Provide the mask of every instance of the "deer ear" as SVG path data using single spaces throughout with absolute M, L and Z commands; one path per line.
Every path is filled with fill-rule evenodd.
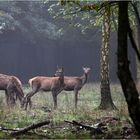
M 62 66 L 62 71 L 64 71 L 64 68 Z
M 82 66 L 82 69 L 85 70 L 87 68 L 84 66 Z

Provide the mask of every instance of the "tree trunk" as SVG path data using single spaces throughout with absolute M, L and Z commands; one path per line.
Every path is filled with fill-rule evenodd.
M 118 28 L 118 47 L 117 52 L 118 60 L 118 76 L 120 80 L 124 95 L 125 95 L 126 101 L 127 103 L 130 116 L 132 119 L 134 123 L 135 127 L 139 134 L 140 136 L 140 103 L 138 93 L 136 89 L 136 87 L 131 75 L 131 73 L 129 69 L 129 63 L 127 49 L 127 39 L 129 27 L 128 12 L 128 1 L 120 1 L 119 4 L 119 11 Z
M 139 40 L 140 34 L 140 18 L 138 8 L 138 1 L 134 1 L 130 4 L 132 4 L 134 10 L 135 16 L 135 21 L 136 25 L 134 27 L 134 36 L 137 48 L 139 51 L 140 53 L 140 38 Z M 136 74 L 137 82 L 140 82 L 140 62 L 137 56 L 136 57 L 136 70 L 137 70 Z
M 104 15 L 102 30 L 102 39 L 101 56 L 101 102 L 99 108 L 102 109 L 114 109 L 116 108 L 114 104 L 113 103 L 111 95 L 110 87 L 109 74 L 109 46 L 110 30 L 110 11 L 109 7 L 107 8 L 105 8 Z

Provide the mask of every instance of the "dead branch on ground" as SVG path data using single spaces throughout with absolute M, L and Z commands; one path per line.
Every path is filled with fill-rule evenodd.
M 75 121 L 69 122 L 71 121 L 66 121 L 64 122 L 68 123 L 78 126 L 82 129 L 84 129 L 88 130 L 92 132 L 93 135 L 93 133 L 96 134 L 103 134 L 103 132 L 101 128 L 99 127 L 92 126 L 86 125 Z
M 22 128 L 16 128 L 10 129 L 12 128 L 6 128 L 2 126 L 0 128 L 1 131 L 11 131 L 11 133 L 9 134 L 14 135 L 18 135 L 23 134 L 31 130 L 36 129 L 45 125 L 47 125 L 51 122 L 47 120 L 47 121 L 40 122 L 35 124 L 32 124 L 26 127 Z

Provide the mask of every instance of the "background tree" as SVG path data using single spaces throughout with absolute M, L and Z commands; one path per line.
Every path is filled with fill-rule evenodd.
M 128 49 L 127 38 L 128 40 L 129 28 L 130 28 L 128 16 L 128 1 L 120 1 L 119 4 L 119 10 L 118 27 L 118 48 L 117 52 L 118 60 L 118 76 L 120 80 L 123 91 L 124 94 L 126 99 L 130 116 L 132 119 L 134 123 L 135 127 L 139 134 L 140 136 L 140 119 L 139 121 L 140 115 L 140 102 L 138 97 L 139 97 L 138 93 L 136 89 L 136 87 L 130 72 L 129 67 L 128 52 L 127 54 Z
M 32 42 L 36 40 L 36 38 L 41 39 L 45 37 L 47 37 L 54 40 L 61 37 L 62 33 L 57 26 L 51 22 L 48 22 L 46 19 L 47 17 L 42 18 L 43 13 L 44 3 L 39 1 L 33 2 L 35 1 L 27 1 L 29 2 L 23 1 L 4 1 L 0 2 L 0 27 L 1 33 L 5 31 L 12 30 L 17 30 L 22 34 L 26 34 L 26 37 L 30 39 Z M 35 11 L 39 10 L 38 11 L 38 12 Z M 36 8 L 39 7 L 38 9 Z
M 138 7 L 140 6 L 140 2 L 138 1 L 133 1 L 132 0 L 131 5 L 133 9 L 132 8 L 134 15 L 135 13 L 135 19 L 134 20 L 135 22 L 133 26 L 133 32 L 134 34 L 133 35 L 135 39 L 136 44 L 139 51 L 140 51 L 140 38 L 139 40 L 140 32 L 140 23 L 139 8 Z M 137 72 L 137 80 L 139 83 L 140 77 L 140 64 L 138 58 L 136 57 Z
M 73 0 L 69 1 L 65 0 L 61 0 L 61 5 L 63 6 L 61 9 L 60 3 L 55 3 L 51 5 L 49 10 L 51 14 L 55 15 L 55 18 L 57 18 L 61 15 L 60 19 L 61 18 L 74 20 L 72 19 L 79 19 L 74 21 L 74 27 L 79 28 L 83 31 L 81 32 L 85 32 L 85 30 L 89 28 L 100 27 L 102 28 L 102 38 L 101 57 L 101 61 L 100 59 L 101 67 L 101 91 L 101 102 L 99 108 L 102 109 L 114 109 L 116 108 L 112 100 L 111 95 L 109 77 L 109 48 L 110 28 L 110 24 L 111 26 L 110 19 L 110 8 L 108 2 L 97 2 L 89 1 L 85 2 L 77 0 Z M 90 24 L 87 25 L 86 26 L 84 21 L 89 21 Z M 105 6 L 104 11 L 102 7 L 104 4 Z M 60 6 L 59 8 L 55 8 L 53 7 L 58 7 L 58 4 Z M 55 9 L 59 9 L 56 13 Z M 101 11 L 99 10 L 102 9 Z M 81 19 L 78 18 L 80 17 Z
M 102 30 L 102 39 L 101 56 L 101 63 L 100 61 L 101 65 L 101 102 L 99 108 L 102 109 L 114 109 L 116 108 L 112 100 L 111 95 L 110 87 L 109 72 L 109 50 L 110 44 L 109 46 L 110 32 L 110 5 L 106 5 L 108 6 L 104 7 L 103 17 Z

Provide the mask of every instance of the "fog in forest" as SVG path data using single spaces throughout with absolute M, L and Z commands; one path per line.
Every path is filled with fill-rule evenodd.
M 102 41 L 100 28 L 95 28 L 87 30 L 85 34 L 82 34 L 81 31 L 72 27 L 70 21 L 59 20 L 53 19 L 51 15 L 47 11 L 49 5 L 44 5 L 39 2 L 6 2 L 2 1 L 4 2 L 0 2 L 0 10 L 6 13 L 6 16 L 0 18 L 1 22 L 0 27 L 8 26 L 0 32 L 0 73 L 14 75 L 19 77 L 23 83 L 27 83 L 28 79 L 34 76 L 40 75 L 49 76 L 53 76 L 57 67 L 64 67 L 65 71 L 65 75 L 77 76 L 81 76 L 83 73 L 82 67 L 87 66 L 92 68 L 91 72 L 89 76 L 89 82 L 100 82 L 100 57 L 101 41 Z M 117 44 L 117 34 L 112 31 L 110 41 L 110 54 L 109 58 L 110 68 L 110 76 L 111 82 L 117 82 L 117 70 L 116 72 L 117 64 L 116 54 Z M 129 47 L 129 56 L 133 73 L 136 73 L 135 62 L 135 58 L 134 53 L 131 47 Z M 62 32 L 59 29 L 63 24 L 64 28 Z M 3 24 L 5 20 L 7 25 Z M 135 77 L 137 75 L 132 75 Z

